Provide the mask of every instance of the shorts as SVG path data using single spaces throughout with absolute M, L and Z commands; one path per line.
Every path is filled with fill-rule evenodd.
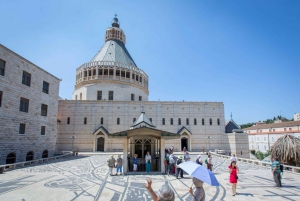
M 137 164 L 133 164 L 133 170 L 137 170 Z

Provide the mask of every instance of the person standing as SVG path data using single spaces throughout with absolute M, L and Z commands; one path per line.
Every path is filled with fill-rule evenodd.
M 273 175 L 273 177 L 277 188 L 278 187 L 282 187 L 281 180 L 281 172 L 280 165 L 281 165 L 279 161 L 278 162 L 278 157 L 274 157 L 273 160 L 273 164 L 272 162 L 271 167 Z
M 187 150 L 184 156 L 184 158 L 185 162 L 190 161 L 190 159 L 189 152 Z
M 169 163 L 169 159 L 170 155 L 167 151 L 165 159 L 165 173 L 168 174 L 169 177 L 169 170 L 170 172 Z
M 113 156 L 112 154 L 111 157 L 111 158 L 107 160 L 110 172 L 111 177 L 112 176 L 113 170 L 114 166 L 115 168 L 115 163 L 116 161 Z
M 238 178 L 237 173 L 239 170 L 237 166 L 235 161 L 232 161 L 230 165 L 229 167 L 228 165 L 230 175 L 229 180 L 232 185 L 232 195 L 235 196 L 237 194 L 236 191 L 237 182 Z
M 118 155 L 117 164 L 117 168 L 116 175 L 117 175 L 119 171 L 121 176 L 122 175 L 122 171 L 123 159 L 122 160 L 121 155 Z
M 173 169 L 175 165 L 175 161 L 176 163 L 175 158 L 175 157 L 173 153 L 171 153 L 169 157 L 169 175 L 170 173 L 173 174 Z
M 183 178 L 183 170 L 179 167 L 177 166 L 182 163 L 183 157 L 184 156 L 179 156 L 177 160 L 176 161 L 176 177 L 178 180 L 178 176 L 180 172 L 180 177 Z
M 200 180 L 194 177 L 193 177 L 192 181 L 196 188 L 195 193 L 193 193 L 193 191 L 192 187 L 189 188 L 189 192 L 192 197 L 192 201 L 205 201 L 205 192 L 203 188 L 203 181 Z
M 213 165 L 212 160 L 212 156 L 210 155 L 209 154 L 207 160 L 206 158 L 207 170 L 208 168 L 211 172 L 212 171 L 212 167 Z
M 138 155 L 136 154 L 134 154 L 133 163 L 133 171 L 136 172 L 137 171 L 138 159 L 137 160 Z
M 184 154 L 185 154 L 187 150 L 185 146 L 183 149 Z
M 151 157 L 150 152 L 147 152 L 146 157 L 145 155 L 146 167 L 146 172 L 149 173 L 151 169 Z
M 234 162 L 233 161 L 237 162 L 237 160 L 234 153 L 233 152 L 231 159 L 230 157 L 230 162 Z

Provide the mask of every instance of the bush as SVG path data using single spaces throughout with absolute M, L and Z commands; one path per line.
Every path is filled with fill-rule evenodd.
M 250 151 L 254 156 L 256 151 L 255 150 L 250 150 Z
M 256 151 L 255 156 L 256 156 L 258 160 L 263 160 L 264 158 L 264 154 L 260 151 Z

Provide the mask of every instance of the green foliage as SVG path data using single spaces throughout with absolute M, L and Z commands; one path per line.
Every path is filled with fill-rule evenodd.
M 254 156 L 256 151 L 255 150 L 250 150 L 250 151 Z
M 240 125 L 241 129 L 247 128 L 252 126 L 254 123 L 248 123 L 246 124 L 242 124 Z
M 263 160 L 264 158 L 264 154 L 260 151 L 256 151 L 255 156 L 256 156 L 258 160 Z
M 268 119 L 264 121 L 266 124 L 270 124 L 274 123 L 274 120 L 270 119 Z

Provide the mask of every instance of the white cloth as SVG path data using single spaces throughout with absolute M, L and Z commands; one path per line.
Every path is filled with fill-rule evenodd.
M 136 171 L 137 169 L 137 164 L 133 164 L 133 170 Z
M 149 160 L 151 164 L 151 155 L 146 155 L 145 158 L 146 164 Z
M 212 158 L 208 158 L 208 164 L 212 164 Z

